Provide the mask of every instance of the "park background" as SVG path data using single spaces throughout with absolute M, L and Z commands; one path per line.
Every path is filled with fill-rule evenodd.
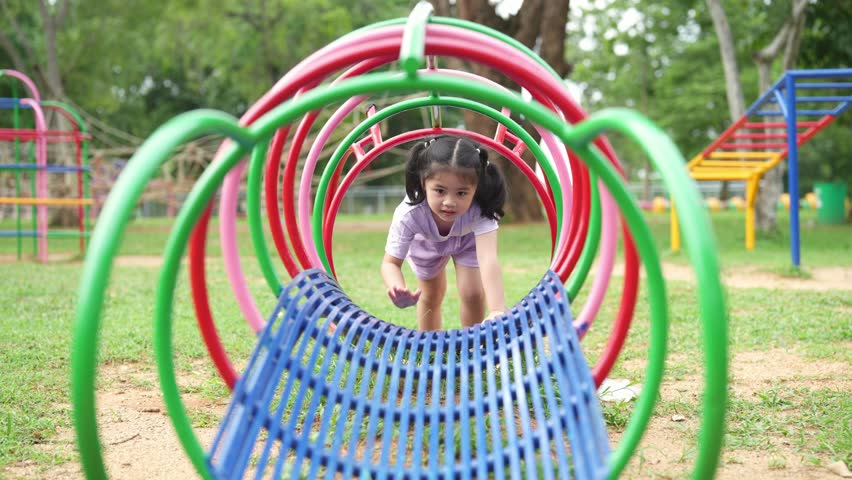
M 197 108 L 216 108 L 239 116 L 296 62 L 344 33 L 372 22 L 407 15 L 414 1 L 248 1 L 177 0 L 161 2 L 10 0 L 0 3 L 0 65 L 31 75 L 45 97 L 69 102 L 82 113 L 93 136 L 92 157 L 107 165 L 121 165 L 155 128 L 178 113 Z M 835 478 L 826 466 L 837 461 L 850 464 L 850 338 L 852 334 L 852 228 L 820 225 L 812 212 L 803 212 L 803 270 L 789 271 L 786 211 L 779 207 L 771 224 L 759 234 L 757 252 L 742 249 L 742 214 L 734 210 L 713 213 L 731 304 L 734 388 L 722 477 Z M 687 159 L 705 147 L 736 117 L 730 107 L 717 34 L 708 5 L 723 5 L 731 29 L 743 98 L 747 105 L 761 93 L 756 58 L 788 25 L 799 33 L 792 68 L 835 68 L 852 66 L 852 5 L 831 1 L 696 1 L 498 2 L 435 2 L 437 10 L 492 25 L 520 37 L 529 21 L 538 28 L 532 38 L 559 38 L 554 64 L 588 111 L 623 105 L 642 112 L 670 134 Z M 14 261 L 14 245 L 4 240 L 0 279 L 7 319 L 1 330 L 3 379 L 0 389 L 0 475 L 12 478 L 77 478 L 67 393 L 70 334 L 80 264 L 73 247 L 57 240 L 57 253 L 70 253 L 49 266 Z M 144 205 L 126 237 L 110 295 L 110 319 L 103 340 L 105 424 L 116 428 L 107 443 L 111 470 L 118 478 L 142 475 L 150 458 L 159 458 L 166 473 L 183 455 L 165 440 L 171 433 L 159 406 L 157 382 L 151 366 L 150 313 L 158 262 L 170 220 L 154 218 L 170 211 L 157 197 Z M 694 450 L 700 372 L 693 286 L 682 255 L 666 254 L 674 322 L 668 389 L 657 414 L 658 430 L 629 473 L 635 477 L 682 478 Z M 344 288 L 371 313 L 402 323 L 408 321 L 385 303 L 377 270 L 388 215 L 372 203 L 343 217 L 334 252 Z M 547 235 L 535 208 L 513 212 L 500 238 L 513 301 L 539 278 L 547 264 Z M 213 428 L 228 396 L 206 360 L 186 303 L 178 313 L 184 387 L 197 403 L 192 413 L 197 428 Z M 852 180 L 852 116 L 846 114 L 800 150 L 801 192 L 810 192 L 815 182 Z M 161 172 L 162 178 L 191 184 L 218 146 L 219 138 L 205 138 L 186 147 Z M 613 140 L 638 199 L 662 195 L 641 154 L 615 136 Z M 232 349 L 248 356 L 253 340 L 228 297 L 223 281 L 217 307 Z M 616 374 L 641 382 L 647 315 L 639 305 L 629 348 Z M 377 175 L 361 186 L 392 191 L 400 184 L 399 156 L 389 155 L 374 166 Z M 423 126 L 425 118 L 413 114 L 385 127 L 387 136 Z M 667 215 L 648 215 L 661 249 L 666 249 Z M 617 433 L 631 406 L 607 406 L 607 421 Z M 544 22 L 543 8 L 564 8 L 564 22 Z M 736 194 L 737 185 L 718 185 L 705 196 Z M 773 81 L 785 71 L 784 57 L 769 63 Z M 590 353 L 602 345 L 603 337 L 589 336 Z M 611 316 L 617 303 L 613 297 L 601 316 Z M 260 295 L 263 284 L 251 286 Z
M 0 18 L 0 65 L 23 72 L 33 79 L 45 98 L 64 101 L 80 112 L 93 136 L 91 162 L 101 174 L 92 180 L 96 202 L 101 202 L 116 172 L 155 128 L 181 112 L 197 108 L 214 108 L 239 116 L 299 60 L 344 33 L 373 22 L 406 15 L 415 2 L 393 0 L 293 1 L 167 0 L 148 2 L 61 0 L 5 0 Z M 487 24 L 533 47 L 563 77 L 587 112 L 610 106 L 627 106 L 647 115 L 670 135 L 688 160 L 706 147 L 767 88 L 759 77 L 760 69 L 769 66 L 767 82 L 774 82 L 786 69 L 848 68 L 852 63 L 852 7 L 846 2 L 801 0 L 684 0 L 657 2 L 644 0 L 462 1 L 434 1 L 437 12 Z M 843 114 L 813 141 L 802 145 L 799 172 L 801 194 L 812 192 L 815 182 L 852 182 L 852 117 Z M 161 173 L 179 198 L 213 154 L 219 141 L 207 138 L 188 144 Z M 611 137 L 638 196 L 647 202 L 661 193 L 642 153 L 618 137 Z M 401 184 L 400 156 L 387 155 L 373 165 L 376 171 L 357 187 L 378 189 Z M 727 84 L 719 39 L 709 6 L 719 4 L 729 26 L 736 76 Z M 542 219 L 531 190 L 519 181 L 509 216 L 520 221 Z M 423 126 L 423 115 L 402 116 L 386 127 L 385 137 Z M 784 166 L 768 173 L 761 191 L 783 191 Z M 742 196 L 742 186 L 730 182 L 710 188 L 706 195 L 718 197 Z M 758 223 L 766 232 L 775 229 L 773 212 L 763 216 L 758 208 Z M 145 214 L 157 215 L 167 208 L 151 204 Z M 11 112 L 0 109 L 0 122 L 9 126 Z M 0 82 L 0 95 L 9 96 L 11 82 Z M 450 110 L 446 124 L 464 121 Z M 59 154 L 58 162 L 73 162 L 73 156 Z M 154 194 L 152 203 L 169 201 Z M 474 130 L 493 126 L 467 125 Z

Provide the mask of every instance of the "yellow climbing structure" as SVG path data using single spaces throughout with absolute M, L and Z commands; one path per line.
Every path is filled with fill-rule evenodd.
M 714 151 L 707 157 L 703 152 L 692 159 L 687 165 L 690 175 L 697 181 L 742 181 L 746 182 L 745 197 L 745 247 L 751 251 L 755 245 L 754 225 L 755 211 L 755 204 L 761 178 L 768 171 L 778 165 L 785 156 L 785 152 L 732 152 Z M 671 242 L 672 250 L 678 251 L 680 247 L 680 240 L 679 229 L 674 204 L 670 210 L 671 220 Z
M 686 165 L 690 174 L 695 181 L 743 181 L 746 185 L 745 212 L 745 246 L 749 251 L 755 248 L 755 204 L 761 180 L 764 174 L 788 158 L 788 188 L 791 198 L 790 228 L 793 265 L 799 265 L 798 198 L 798 146 L 808 141 L 833 121 L 852 104 L 852 97 L 848 93 L 852 88 L 852 69 L 827 69 L 823 70 L 789 70 L 738 119 L 713 142 Z M 675 205 L 671 205 L 671 247 L 674 252 L 680 250 L 680 237 Z M 796 92 L 808 92 L 800 96 Z

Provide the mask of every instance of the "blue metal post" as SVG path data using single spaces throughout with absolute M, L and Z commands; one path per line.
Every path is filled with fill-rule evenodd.
M 790 233 L 791 255 L 793 266 L 798 269 L 800 265 L 799 190 L 798 179 L 798 152 L 797 147 L 798 141 L 796 101 L 796 79 L 794 75 L 788 72 L 785 77 L 786 101 L 786 115 L 788 159 L 788 189 L 790 201 Z

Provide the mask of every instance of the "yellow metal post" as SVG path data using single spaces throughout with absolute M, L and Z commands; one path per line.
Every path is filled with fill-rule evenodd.
M 747 182 L 746 195 L 746 210 L 745 233 L 745 245 L 747 250 L 753 250 L 755 245 L 755 207 L 757 192 L 759 186 L 760 176 L 754 176 Z
M 670 236 L 671 250 L 674 252 L 679 252 L 681 244 L 679 229 L 677 217 L 675 209 L 675 205 L 672 200 L 670 203 Z
M 36 205 L 59 206 L 69 206 L 92 205 L 94 200 L 90 199 L 62 198 L 29 198 L 7 197 L 0 197 L 0 205 Z

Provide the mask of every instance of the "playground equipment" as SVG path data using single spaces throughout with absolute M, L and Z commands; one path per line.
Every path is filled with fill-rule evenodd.
M 762 176 L 786 158 L 788 170 L 788 192 L 791 198 L 799 199 L 798 172 L 798 147 L 811 139 L 849 107 L 852 97 L 848 93 L 840 96 L 837 92 L 852 92 L 852 69 L 789 70 L 735 122 L 704 150 L 689 162 L 688 167 L 691 176 L 698 181 L 713 180 L 746 181 L 746 196 L 745 245 L 748 250 L 754 249 L 754 206 Z M 795 267 L 800 267 L 799 211 L 792 207 L 790 214 L 791 261 Z M 672 208 L 671 233 L 671 246 L 674 251 L 680 250 L 680 242 L 677 216 Z M 784 121 L 769 121 L 774 117 L 782 117 Z M 807 91 L 808 95 L 800 96 L 799 91 Z
M 191 142 L 178 154 L 173 157 L 168 168 L 161 169 L 158 177 L 148 183 L 140 198 L 139 212 L 143 216 L 159 216 L 174 217 L 182 200 L 194 185 L 194 178 L 200 175 L 206 165 L 212 159 L 215 149 L 209 153 Z M 105 200 L 111 191 L 119 175 L 127 162 L 121 159 L 106 160 L 98 151 L 92 158 L 92 179 L 90 185 L 93 202 L 93 215 L 97 216 Z
M 33 240 L 33 250 L 41 262 L 48 261 L 48 238 L 79 238 L 79 247 L 81 255 L 85 250 L 85 240 L 89 234 L 89 207 L 91 203 L 89 196 L 88 135 L 81 118 L 69 105 L 55 101 L 42 101 L 34 83 L 25 75 L 17 71 L 0 69 L 0 79 L 7 78 L 16 79 L 12 84 L 13 97 L 0 98 L 0 109 L 12 109 L 12 128 L 0 128 L 0 142 L 11 142 L 11 153 L 7 158 L 0 158 L 0 171 L 13 171 L 15 179 L 15 196 L 5 196 L 0 191 L 0 206 L 11 205 L 15 207 L 16 230 L 0 231 L 0 237 L 17 237 L 17 258 L 22 259 L 22 239 L 30 236 Z M 77 206 L 78 227 L 76 231 L 62 230 L 49 230 L 48 210 L 49 206 Z M 76 175 L 77 198 L 50 198 L 48 174 Z M 59 165 L 48 161 L 48 143 L 52 144 L 69 143 L 74 145 L 75 165 Z M 49 130 L 45 111 L 53 111 L 67 121 L 72 130 Z M 23 209 L 26 205 L 31 207 L 32 230 L 23 229 Z M 17 98 L 18 81 L 29 91 L 29 97 Z M 32 119 L 21 118 L 24 110 L 32 111 Z M 29 196 L 24 187 L 28 176 L 30 183 Z
M 191 138 L 214 132 L 229 136 L 184 203 L 165 251 L 156 303 L 155 340 L 162 391 L 175 429 L 187 455 L 203 478 L 338 478 L 573 478 L 616 477 L 624 469 L 650 418 L 661 381 L 667 334 L 666 294 L 657 252 L 642 214 L 623 183 L 618 161 L 602 134 L 606 129 L 623 133 L 643 147 L 681 208 L 687 250 L 696 270 L 705 338 L 706 386 L 695 478 L 709 478 L 715 471 L 720 451 L 726 399 L 726 316 L 712 232 L 699 198 L 681 167 L 683 159 L 667 136 L 637 113 L 612 109 L 587 117 L 572 100 L 557 75 L 530 50 L 502 34 L 473 23 L 431 16 L 431 5 L 421 1 L 409 16 L 360 29 L 321 49 L 291 70 L 239 120 L 217 111 L 195 111 L 178 116 L 152 134 L 122 172 L 100 215 L 82 277 L 73 354 L 73 396 L 78 443 L 84 470 L 90 478 L 106 478 L 97 428 L 94 394 L 101 309 L 112 262 L 127 219 L 145 185 L 175 148 Z M 463 134 L 498 152 L 523 171 L 535 187 L 549 219 L 553 249 L 550 270 L 522 301 L 501 317 L 464 330 L 419 333 L 375 318 L 350 301 L 336 281 L 331 241 L 336 212 L 351 182 L 372 160 L 392 147 L 440 133 Z M 179 265 L 187 249 L 193 300 L 202 334 L 213 361 L 234 394 L 228 412 L 207 455 L 193 433 L 176 381 L 171 342 L 171 314 Z M 647 272 L 651 325 L 649 360 L 643 391 L 619 445 L 611 453 L 594 389 L 612 366 L 624 342 L 636 300 L 639 257 Z M 260 337 L 247 369 L 238 376 L 219 340 L 206 291 L 204 254 L 212 197 L 221 184 L 219 219 L 222 253 L 229 281 L 246 320 Z M 612 273 L 619 219 L 622 223 L 625 269 L 621 304 L 608 343 L 597 365 L 589 370 L 578 343 L 594 319 Z M 249 292 L 237 252 L 235 217 L 238 186 L 247 167 L 248 219 L 258 264 L 278 304 L 268 317 L 262 315 Z M 366 119 L 354 128 L 326 163 L 315 193 L 310 183 L 327 135 L 371 95 L 425 93 L 382 109 L 369 108 Z M 532 95 L 532 102 L 475 75 L 436 67 L 438 57 L 460 57 L 504 72 Z M 493 138 L 440 125 L 442 108 L 466 108 L 496 120 L 500 124 Z M 384 140 L 377 125 L 400 111 L 428 108 L 432 126 Z M 323 107 L 338 105 L 313 142 L 298 181 L 296 167 L 307 134 Z M 263 233 L 262 199 L 275 249 L 292 282 L 281 284 Z M 582 287 L 596 255 L 599 269 L 573 324 L 570 302 Z M 511 117 L 520 114 L 537 125 L 543 147 Z M 529 148 L 546 176 L 543 182 L 519 156 Z M 399 71 L 371 72 L 398 59 Z M 355 162 L 344 175 L 344 165 L 351 157 Z

